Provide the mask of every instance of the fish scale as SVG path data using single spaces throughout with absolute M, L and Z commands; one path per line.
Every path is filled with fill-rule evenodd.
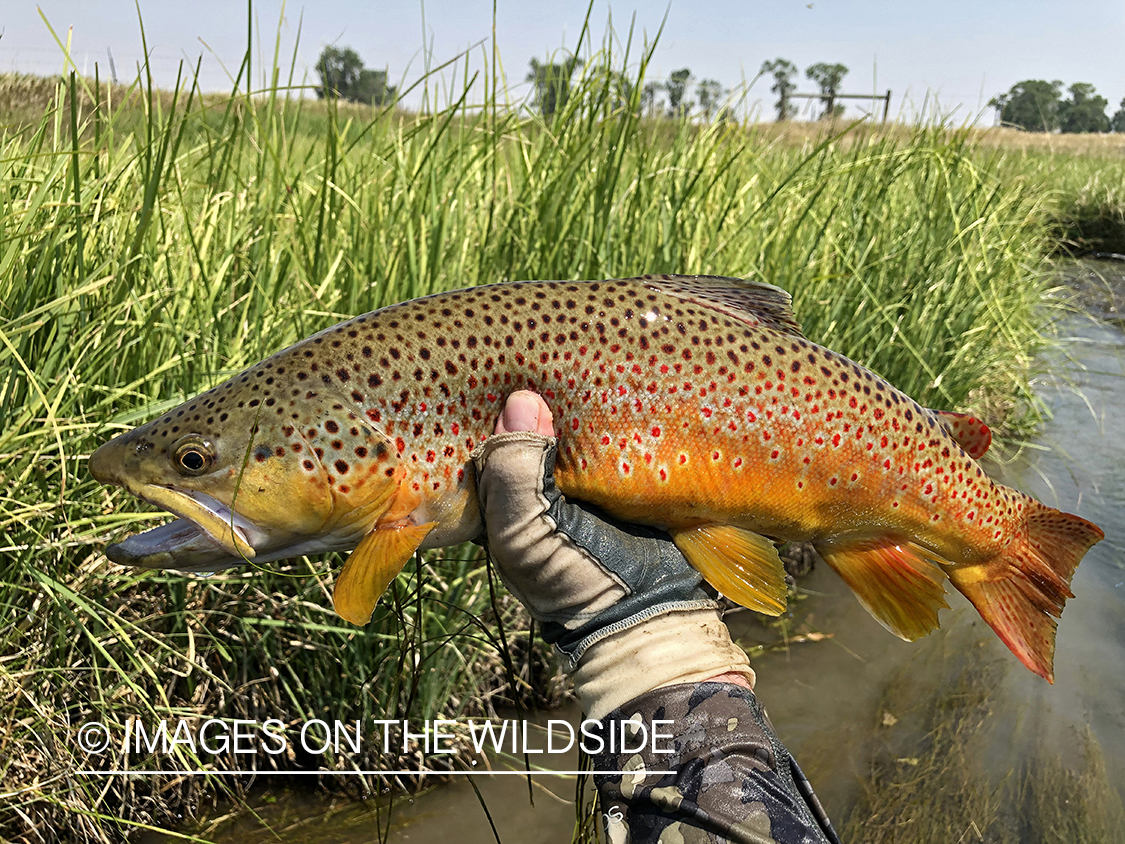
M 902 638 L 914 639 L 936 627 L 946 578 L 965 594 L 1023 662 L 1049 680 L 1056 617 L 1068 597 L 1073 568 L 1102 532 L 1083 519 L 1053 510 L 988 478 L 974 460 L 988 448 L 988 428 L 971 417 L 927 410 L 867 369 L 801 335 L 785 292 L 769 285 L 726 278 L 653 276 L 595 282 L 522 282 L 471 288 L 406 302 L 349 320 L 284 350 L 169 413 L 104 445 L 91 459 L 92 472 L 176 513 L 183 524 L 132 538 L 106 550 L 118 562 L 186 568 L 229 564 L 233 555 L 262 561 L 318 551 L 355 549 L 335 586 L 336 609 L 349 620 L 364 622 L 385 587 L 417 547 L 439 547 L 474 538 L 482 529 L 470 454 L 491 434 L 506 397 L 516 390 L 534 390 L 548 403 L 559 435 L 556 481 L 565 494 L 600 507 L 617 518 L 664 529 L 714 587 L 750 608 L 775 614 L 784 608 L 784 576 L 771 539 L 810 540 L 879 621 Z M 182 539 L 191 524 L 200 534 Z

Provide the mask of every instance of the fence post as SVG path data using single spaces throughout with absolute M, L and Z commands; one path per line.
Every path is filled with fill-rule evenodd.
M 884 112 L 882 120 L 882 123 L 886 123 L 888 115 L 891 97 L 892 94 L 891 89 L 888 89 L 885 96 Z

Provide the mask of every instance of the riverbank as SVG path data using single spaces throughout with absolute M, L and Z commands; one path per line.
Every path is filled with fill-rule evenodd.
M 470 548 L 433 554 L 410 565 L 369 626 L 358 632 L 331 614 L 330 589 L 337 556 L 200 579 L 119 569 L 101 556 L 106 541 L 153 521 L 136 502 L 91 482 L 84 463 L 97 443 L 343 317 L 438 290 L 525 278 L 600 278 L 652 272 L 714 273 L 760 278 L 788 288 L 807 335 L 868 365 L 926 405 L 974 412 L 1013 435 L 1036 424 L 1032 362 L 1047 343 L 1054 308 L 1047 258 L 1059 245 L 1056 191 L 1073 190 L 1101 165 L 1006 153 L 964 130 L 912 128 L 876 133 L 857 128 L 785 143 L 767 127 L 641 120 L 635 107 L 646 64 L 632 62 L 622 85 L 622 58 L 606 52 L 586 69 L 563 113 L 548 121 L 509 111 L 492 79 L 484 110 L 454 102 L 425 115 L 363 113 L 290 99 L 282 92 L 199 101 L 138 88 L 129 108 L 90 108 L 102 95 L 79 96 L 80 80 L 29 131 L 5 135 L 0 167 L 0 302 L 4 302 L 0 442 L 4 546 L 0 564 L 0 836 L 20 840 L 115 841 L 142 828 L 172 826 L 205 810 L 219 791 L 240 795 L 255 777 L 94 776 L 81 771 L 385 769 L 435 764 L 423 754 L 235 757 L 179 747 L 169 755 L 129 752 L 122 741 L 130 724 L 171 719 L 298 723 L 313 718 L 423 720 L 493 714 L 498 704 L 557 698 L 545 650 Z M 109 748 L 91 756 L 76 741 L 80 726 L 97 721 L 108 728 Z M 371 775 L 346 779 L 356 795 L 376 794 L 387 784 Z

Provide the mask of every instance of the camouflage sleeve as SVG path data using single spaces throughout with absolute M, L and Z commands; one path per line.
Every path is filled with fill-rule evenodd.
M 734 684 L 706 682 L 664 687 L 646 693 L 610 713 L 598 723 L 604 751 L 593 756 L 595 771 L 622 771 L 621 775 L 595 774 L 608 844 L 648 844 L 733 842 L 737 844 L 839 844 L 839 839 L 805 776 L 775 734 L 753 692 Z

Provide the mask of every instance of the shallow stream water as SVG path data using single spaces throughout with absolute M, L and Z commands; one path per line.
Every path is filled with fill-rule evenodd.
M 913 645 L 892 637 L 869 616 L 835 574 L 822 565 L 800 583 L 811 595 L 797 607 L 788 631 L 766 626 L 746 613 L 729 616 L 733 633 L 747 645 L 788 640 L 790 644 L 756 655 L 757 690 L 780 735 L 806 771 L 838 827 L 843 825 L 870 778 L 872 754 L 891 746 L 907 746 L 924 732 L 926 706 L 963 666 L 985 654 L 991 669 L 987 699 L 988 729 L 970 750 L 990 783 L 999 783 L 1045 752 L 1075 766 L 1087 729 L 1105 757 L 1105 779 L 1122 795 L 1125 784 L 1125 326 L 1114 319 L 1125 296 L 1125 264 L 1078 265 L 1071 272 L 1088 284 L 1088 300 L 1104 320 L 1072 318 L 1061 328 L 1067 343 L 1047 364 L 1037 386 L 1052 415 L 1028 449 L 1009 462 L 986 462 L 990 475 L 1060 509 L 1081 515 L 1102 527 L 1107 537 L 1086 556 L 1073 581 L 1074 594 L 1059 625 L 1053 687 L 1023 669 L 957 592 L 948 596 L 951 609 L 942 613 L 942 630 Z M 259 841 L 350 842 L 381 840 L 377 827 L 387 828 L 386 808 L 287 794 L 275 803 L 260 803 L 256 817 L 245 814 L 207 835 L 215 841 L 243 844 Z M 530 806 L 526 781 L 518 776 L 475 778 L 501 842 L 570 842 L 575 820 L 573 777 L 536 777 L 535 806 Z M 462 778 L 413 798 L 396 800 L 387 839 L 391 842 L 484 844 L 497 840 L 470 782 Z M 1107 286 L 1090 285 L 1092 271 L 1106 278 Z M 543 716 L 578 720 L 576 710 Z M 986 840 L 966 825 L 967 841 Z M 898 759 L 903 765 L 918 765 L 918 758 Z M 832 636 L 808 641 L 808 632 Z

